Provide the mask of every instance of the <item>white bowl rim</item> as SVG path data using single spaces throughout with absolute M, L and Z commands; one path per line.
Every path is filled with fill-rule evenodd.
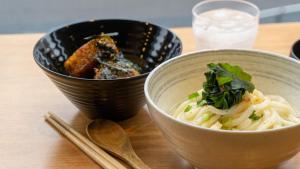
M 203 130 L 207 132 L 211 132 L 223 134 L 225 133 L 228 134 L 257 134 L 272 133 L 280 131 L 285 131 L 294 128 L 300 127 L 300 123 L 293 125 L 285 127 L 283 127 L 275 129 L 271 129 L 259 131 L 253 131 L 245 130 L 247 131 L 235 130 L 219 130 L 198 126 L 191 123 L 182 121 L 175 118 L 157 106 L 153 101 L 149 95 L 148 90 L 149 82 L 150 80 L 158 70 L 174 61 L 175 60 L 192 55 L 200 53 L 211 52 L 218 52 L 222 51 L 227 52 L 242 52 L 259 53 L 267 55 L 272 55 L 272 57 L 276 57 L 278 58 L 287 60 L 295 63 L 300 64 L 300 61 L 297 60 L 284 55 L 273 52 L 266 51 L 257 49 L 217 49 L 213 50 L 209 49 L 210 50 L 204 50 L 188 52 L 175 57 L 164 62 L 151 71 L 147 78 L 145 82 L 144 89 L 145 96 L 148 103 L 149 104 L 154 107 L 160 114 L 173 122 L 178 123 L 185 126 L 191 127 L 197 129 Z

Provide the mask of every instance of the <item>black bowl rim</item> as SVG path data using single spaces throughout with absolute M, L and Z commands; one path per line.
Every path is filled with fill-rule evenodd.
M 161 28 L 166 30 L 173 35 L 179 40 L 179 54 L 178 56 L 182 54 L 182 51 L 183 47 L 181 39 L 171 30 L 166 28 L 166 27 L 156 24 L 154 24 L 150 22 L 138 20 L 124 19 L 120 19 L 122 18 L 118 19 L 99 19 L 85 20 L 77 22 L 70 23 L 62 26 L 58 26 L 54 28 L 49 31 L 38 40 L 34 46 L 33 51 L 34 60 L 38 65 L 40 67 L 45 71 L 54 75 L 67 78 L 74 80 L 94 81 L 120 81 L 132 79 L 137 79 L 144 78 L 149 75 L 149 74 L 152 70 L 150 71 L 137 76 L 127 77 L 123 78 L 111 79 L 92 79 L 76 77 L 59 73 L 55 71 L 53 71 L 47 68 L 37 61 L 37 59 L 35 55 L 35 53 L 37 46 L 42 39 L 54 32 L 70 26 L 74 26 L 78 25 L 92 22 L 107 21 L 122 21 L 140 23 L 147 23 L 153 26 Z
M 300 47 L 300 39 L 297 40 L 292 44 L 290 54 L 289 56 L 295 59 L 298 59 L 299 61 L 300 57 L 299 55 L 298 57 L 295 53 L 295 49 L 296 45 L 299 45 Z

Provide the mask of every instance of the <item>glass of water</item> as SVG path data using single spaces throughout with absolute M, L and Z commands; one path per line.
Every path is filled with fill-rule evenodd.
M 236 48 L 252 48 L 253 44 L 255 40 L 258 29 L 259 19 L 259 11 L 258 7 L 251 3 L 243 0 L 205 0 L 195 5 L 192 10 L 193 16 L 193 31 L 196 37 L 197 49 L 201 50 L 204 49 L 213 49 Z

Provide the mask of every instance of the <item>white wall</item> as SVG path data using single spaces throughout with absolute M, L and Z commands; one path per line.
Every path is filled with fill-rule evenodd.
M 201 0 L 0 0 L 0 33 L 38 32 L 43 32 L 60 25 L 86 19 L 117 18 L 126 18 L 146 20 L 152 22 L 168 27 L 175 26 L 189 26 L 191 23 L 191 7 Z M 300 3 L 300 0 L 249 0 L 255 3 L 262 9 L 264 9 L 284 5 L 296 3 Z

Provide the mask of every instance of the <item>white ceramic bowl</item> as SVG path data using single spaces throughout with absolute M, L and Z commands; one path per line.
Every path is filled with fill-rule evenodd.
M 244 70 L 252 75 L 253 81 L 257 88 L 267 94 L 274 94 L 282 96 L 299 112 L 300 108 L 300 62 L 274 54 L 256 51 L 236 50 L 219 50 L 217 51 L 204 51 L 183 55 L 170 60 L 157 67 L 148 77 L 145 84 L 145 93 L 149 110 L 153 119 L 175 151 L 194 166 L 200 169 L 249 169 L 272 168 L 276 167 L 296 154 L 300 149 L 300 125 L 296 125 L 289 127 L 258 132 L 244 131 L 220 131 L 208 129 L 177 120 L 170 115 L 172 108 L 185 99 L 187 95 L 201 88 L 202 84 L 205 79 L 203 74 L 207 69 L 206 64 L 213 63 L 226 62 L 235 65 L 240 65 Z

